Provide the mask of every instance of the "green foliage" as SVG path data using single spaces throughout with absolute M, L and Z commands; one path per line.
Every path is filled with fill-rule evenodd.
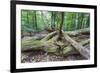
M 47 28 L 52 28 L 59 29 L 61 22 L 62 18 L 61 20 L 61 12 L 53 11 L 42 11 L 28 10 L 21 10 L 21 31 L 24 32 L 31 32 L 42 31 L 46 29 Z M 79 13 L 73 12 L 64 12 L 63 28 L 63 30 L 68 31 L 79 29 L 86 28 L 90 26 L 90 17 L 89 13 L 81 13 L 77 12 Z

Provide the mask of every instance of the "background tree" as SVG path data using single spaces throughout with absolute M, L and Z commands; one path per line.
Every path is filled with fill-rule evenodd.
M 22 33 L 29 33 L 31 37 L 32 33 L 39 31 L 44 31 L 51 30 L 51 32 L 59 29 L 60 34 L 59 32 L 60 36 L 61 34 L 61 30 L 63 29 L 65 31 L 71 31 L 80 29 L 84 28 L 88 28 L 90 25 L 90 17 L 89 13 L 73 12 L 65 12 L 49 11 L 43 11 L 27 10 L 21 10 L 21 29 Z

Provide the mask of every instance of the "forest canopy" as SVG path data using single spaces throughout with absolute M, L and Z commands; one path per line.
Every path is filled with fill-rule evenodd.
M 58 29 L 60 25 L 62 19 L 61 18 L 61 14 L 62 12 L 54 11 L 42 11 L 28 10 L 21 10 L 21 32 L 34 32 L 43 31 L 51 28 Z M 65 31 L 72 31 L 78 29 L 86 28 L 90 26 L 90 14 L 88 13 L 74 12 L 63 12 L 64 13 L 63 27 L 61 28 Z

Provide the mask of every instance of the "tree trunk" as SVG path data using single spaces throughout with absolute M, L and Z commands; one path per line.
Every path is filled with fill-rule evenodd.
M 40 44 L 40 43 L 36 45 L 31 45 L 24 47 L 22 47 L 21 51 L 24 52 L 38 50 L 42 50 L 49 53 L 53 53 L 57 55 L 58 55 L 62 54 L 58 52 L 58 48 L 60 48 L 52 43 L 45 42 L 45 44 L 43 43 Z M 66 56 L 74 54 L 79 54 L 79 53 L 74 47 L 73 49 L 73 44 L 71 47 L 71 45 L 67 45 L 69 46 L 64 47 L 62 51 L 64 57 L 65 56 Z M 80 42 L 81 45 L 84 45 L 88 43 L 89 41 L 90 40 L 86 41 Z M 87 49 L 86 47 L 85 49 Z M 87 51 L 89 51 L 88 49 Z M 61 51 L 60 50 L 60 52 L 61 52 Z
M 90 28 L 86 28 L 82 29 L 73 31 L 67 31 L 63 33 L 70 35 L 71 36 L 76 36 L 80 34 L 84 34 L 84 35 L 88 34 L 89 36 L 90 32 Z
M 64 34 L 65 39 L 69 42 L 70 42 L 73 47 L 84 57 L 87 59 L 91 58 L 90 57 L 90 55 L 88 54 L 90 54 L 88 50 L 86 50 L 88 49 L 84 47 L 79 43 L 78 43 L 67 35 L 68 34 Z
M 46 39 L 42 38 L 45 39 L 37 42 L 37 40 L 35 44 L 34 42 L 36 41 L 31 40 L 25 41 L 27 42 L 23 41 L 22 43 L 22 47 L 21 51 L 37 50 L 39 49 L 43 50 L 47 52 L 50 52 L 57 53 L 57 51 L 59 47 L 53 43 L 55 43 L 55 40 L 57 40 L 57 31 L 53 32 L 48 35 L 46 35 L 48 36 L 44 38 Z M 88 43 L 89 43 L 90 40 L 87 40 L 83 42 L 78 43 L 71 38 L 65 33 L 63 33 L 66 40 L 67 41 L 72 45 L 68 45 L 65 47 L 63 47 L 64 45 L 61 46 L 61 48 L 62 46 L 64 50 L 62 50 L 64 56 L 65 55 L 66 56 L 70 54 L 79 53 L 84 57 L 87 59 L 89 59 L 89 54 L 90 54 L 88 49 L 82 46 L 84 45 Z M 66 43 L 64 43 L 65 44 L 66 46 Z
M 58 40 L 61 40 L 62 35 L 62 31 L 64 19 L 64 12 L 61 12 L 61 21 L 59 29 L 59 35 Z
M 50 33 L 45 37 L 40 41 L 47 41 L 48 40 L 57 34 L 57 31 L 55 31 Z

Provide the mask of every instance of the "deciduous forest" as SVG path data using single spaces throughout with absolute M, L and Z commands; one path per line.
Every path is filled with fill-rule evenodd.
M 46 11 L 28 10 L 21 10 L 21 62 L 23 63 L 30 62 L 28 63 L 39 62 L 57 61 L 61 61 L 78 60 L 86 60 L 90 58 L 90 23 L 90 15 L 89 13 L 75 12 L 69 12 L 51 11 Z

